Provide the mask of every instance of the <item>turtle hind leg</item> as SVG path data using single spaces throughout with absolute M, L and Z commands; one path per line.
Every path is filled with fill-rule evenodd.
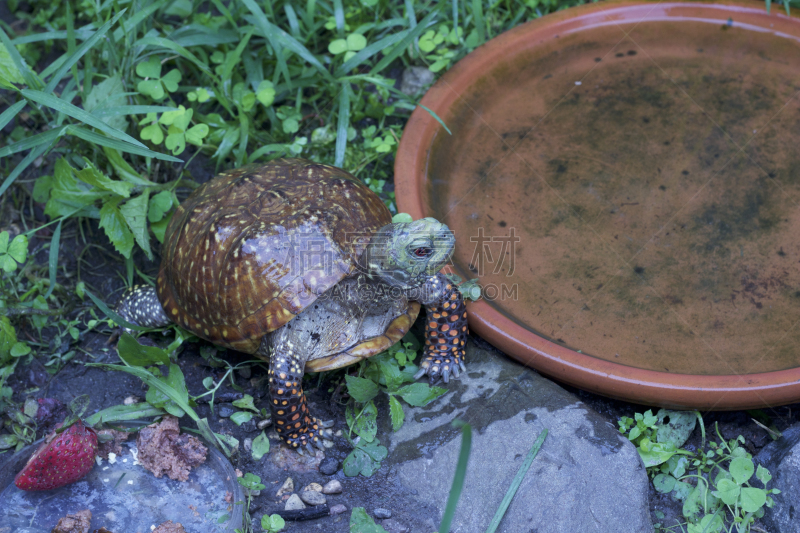
M 446 384 L 451 375 L 458 377 L 459 373 L 466 370 L 464 363 L 465 358 L 466 340 L 468 333 L 466 305 L 460 291 L 444 275 L 438 274 L 428 281 L 423 292 L 427 298 L 422 302 L 426 307 L 426 329 L 424 354 L 415 379 L 427 374 L 432 385 L 440 376 Z
M 333 432 L 327 428 L 332 426 L 332 422 L 323 422 L 310 414 L 302 385 L 305 361 L 299 352 L 294 349 L 292 342 L 280 342 L 268 349 L 266 337 L 258 351 L 263 355 L 268 355 L 270 361 L 269 380 L 270 404 L 274 427 L 283 441 L 302 454 L 304 446 L 313 455 L 312 444 L 323 450 L 323 440 L 332 438 Z
M 150 328 L 166 327 L 172 323 L 165 313 L 157 295 L 155 287 L 144 285 L 136 285 L 124 293 L 117 305 L 116 312 L 126 321 L 139 326 Z M 123 328 L 124 331 L 129 332 L 128 328 Z

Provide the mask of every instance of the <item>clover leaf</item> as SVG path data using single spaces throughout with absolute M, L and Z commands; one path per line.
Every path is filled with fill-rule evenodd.
M 139 82 L 137 89 L 140 93 L 151 96 L 154 100 L 160 100 L 164 98 L 166 94 L 165 89 L 169 92 L 175 92 L 178 88 L 178 84 L 181 80 L 181 72 L 174 68 L 162 77 L 161 74 L 161 63 L 157 57 L 153 56 L 148 61 L 137 64 L 136 69 L 136 74 L 145 79 Z
M 23 235 L 18 235 L 9 243 L 10 235 L 8 231 L 0 232 L 0 266 L 5 272 L 10 273 L 17 269 L 17 263 L 21 264 L 24 263 L 27 257 L 28 241 L 27 237 Z
M 270 80 L 264 80 L 259 83 L 256 93 L 256 97 L 258 101 L 266 107 L 271 106 L 274 101 L 274 98 L 276 93 L 274 85 Z
M 351 33 L 344 39 L 337 39 L 331 42 L 328 47 L 329 52 L 335 55 L 345 54 L 344 59 L 345 62 L 352 58 L 357 52 L 365 48 L 367 44 L 367 40 L 363 35 L 356 33 Z

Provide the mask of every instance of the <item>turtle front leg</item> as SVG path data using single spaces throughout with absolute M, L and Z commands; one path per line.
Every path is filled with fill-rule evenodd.
M 464 363 L 465 357 L 466 340 L 468 333 L 466 306 L 463 298 L 457 287 L 444 275 L 438 274 L 428 280 L 423 288 L 421 301 L 426 307 L 426 337 L 424 355 L 415 378 L 428 374 L 431 385 L 441 376 L 445 384 L 449 382 L 450 375 L 458 377 L 460 371 L 467 370 Z
M 172 323 L 165 313 L 157 295 L 156 288 L 148 285 L 136 285 L 125 292 L 116 307 L 116 312 L 126 321 L 139 326 L 150 328 L 166 327 Z M 126 328 L 121 328 L 126 332 L 130 333 L 130 330 Z
M 332 439 L 333 433 L 328 429 L 334 422 L 323 422 L 310 414 L 302 387 L 305 360 L 300 353 L 295 350 L 291 341 L 286 340 L 268 348 L 270 364 L 269 377 L 270 406 L 275 429 L 284 442 L 302 454 L 303 446 L 313 455 L 312 444 L 323 450 L 323 439 Z M 263 341 L 260 351 L 264 351 L 266 341 Z

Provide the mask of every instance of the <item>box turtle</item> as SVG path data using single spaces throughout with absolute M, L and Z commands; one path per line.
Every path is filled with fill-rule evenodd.
M 463 370 L 467 331 L 466 308 L 460 291 L 439 271 L 449 259 L 456 241 L 448 227 L 432 218 L 394 223 L 389 211 L 377 195 L 350 174 L 338 168 L 299 159 L 279 159 L 264 165 L 226 171 L 194 191 L 177 209 L 167 227 L 156 287 L 138 286 L 125 293 L 116 310 L 128 322 L 147 327 L 163 327 L 173 322 L 212 343 L 252 354 L 269 362 L 270 405 L 276 430 L 284 441 L 296 449 L 322 445 L 322 437 L 330 437 L 329 425 L 310 415 L 302 387 L 303 372 L 328 370 L 354 363 L 383 351 L 405 336 L 423 304 L 427 311 L 425 351 L 416 378 L 427 374 L 432 382 L 440 378 L 446 382 Z

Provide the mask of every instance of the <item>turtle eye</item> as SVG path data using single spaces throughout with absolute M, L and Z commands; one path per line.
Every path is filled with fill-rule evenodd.
M 426 247 L 420 247 L 414 250 L 414 255 L 417 257 L 426 257 L 432 254 L 433 249 Z

